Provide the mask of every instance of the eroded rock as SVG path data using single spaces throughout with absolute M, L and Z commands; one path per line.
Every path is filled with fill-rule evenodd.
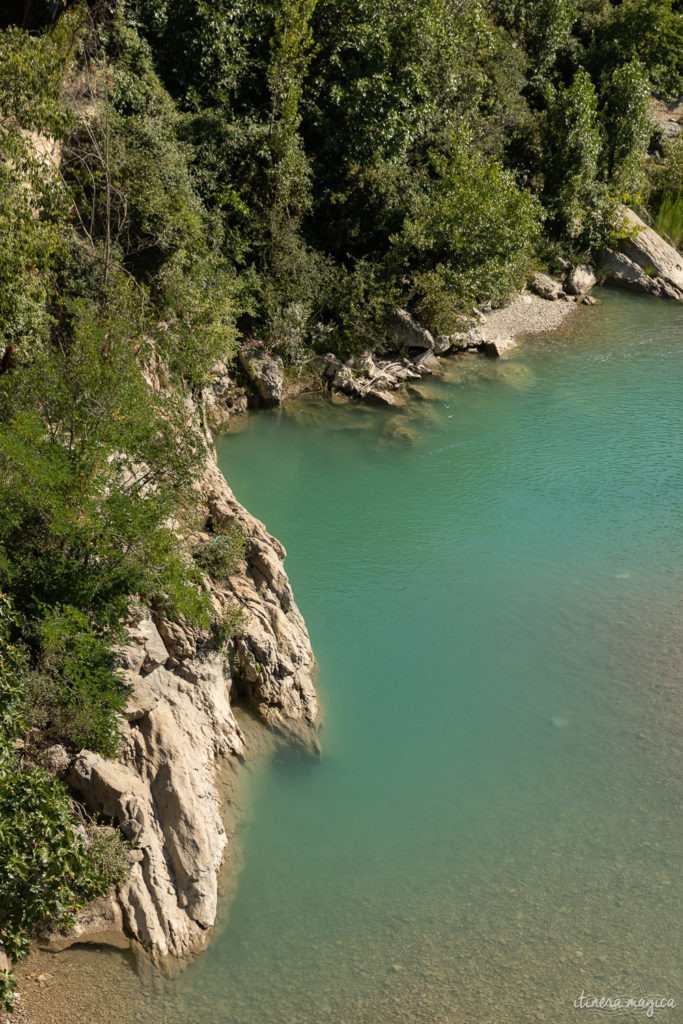
M 631 209 L 623 208 L 622 226 L 629 231 L 629 236 L 620 241 L 618 250 L 606 249 L 600 255 L 600 267 L 607 284 L 683 301 L 683 257 L 657 233 L 646 225 Z
M 428 350 L 434 348 L 434 339 L 431 333 L 418 323 L 407 310 L 399 308 L 394 311 L 390 326 L 393 337 L 397 344 L 403 347 Z
M 270 405 L 280 404 L 282 400 L 284 380 L 284 370 L 282 360 L 279 356 L 273 356 L 266 351 L 264 347 L 255 343 L 243 345 L 239 353 L 240 364 L 256 387 L 263 402 Z
M 217 615 L 239 605 L 244 613 L 232 663 L 217 648 L 210 632 L 141 608 L 129 624 L 127 642 L 120 652 L 120 662 L 130 693 L 117 761 L 83 750 L 67 769 L 68 783 L 91 811 L 115 822 L 132 845 L 130 876 L 106 904 L 88 907 L 66 938 L 46 930 L 41 938 L 55 949 L 74 942 L 135 940 L 155 958 L 186 957 L 204 946 L 217 909 L 217 878 L 227 841 L 214 779 L 223 759 L 241 759 L 245 742 L 231 707 L 231 692 L 242 696 L 266 725 L 310 754 L 320 753 L 316 728 L 320 711 L 312 677 L 315 665 L 308 635 L 283 567 L 284 549 L 236 500 L 213 459 L 207 464 L 197 501 L 213 530 L 235 522 L 246 539 L 246 559 L 226 583 L 207 582 Z
M 596 275 L 592 267 L 585 265 L 579 265 L 570 270 L 565 281 L 565 290 L 569 295 L 576 296 L 581 296 L 586 294 L 593 288 L 597 281 Z

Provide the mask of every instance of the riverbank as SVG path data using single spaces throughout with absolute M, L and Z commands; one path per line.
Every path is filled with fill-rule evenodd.
M 203 545 L 234 524 L 246 538 L 245 560 L 234 578 L 211 591 L 218 618 L 237 608 L 246 616 L 233 642 L 233 660 L 226 661 L 210 635 L 188 630 L 142 608 L 129 624 L 129 643 L 123 659 L 132 691 L 120 764 L 84 752 L 59 770 L 92 811 L 117 821 L 133 844 L 131 880 L 114 896 L 85 912 L 69 939 L 49 935 L 53 950 L 78 941 L 138 945 L 160 963 L 170 956 L 177 965 L 203 948 L 216 918 L 218 873 L 229 838 L 220 823 L 219 800 L 214 781 L 220 762 L 226 758 L 238 764 L 247 753 L 230 701 L 243 701 L 282 739 L 317 754 L 318 705 L 312 679 L 315 663 L 306 630 L 282 566 L 285 551 L 237 501 L 212 459 L 198 491 L 205 521 L 191 541 Z M 333 356 L 321 358 L 323 380 L 333 395 L 366 399 L 388 406 L 403 405 L 421 394 L 418 385 L 422 377 L 439 376 L 448 361 L 477 354 L 503 358 L 522 336 L 555 331 L 580 304 L 596 302 L 585 295 L 596 279 L 570 296 L 548 278 L 534 282 L 537 290 L 552 289 L 552 297 L 524 291 L 498 310 L 479 310 L 469 330 L 449 339 L 433 338 L 403 310 L 398 313 L 400 329 L 424 345 L 399 362 L 383 363 L 381 355 L 369 353 L 343 364 Z M 396 440 L 414 440 L 413 426 L 398 420 L 386 426 Z M 224 388 L 225 406 L 235 413 L 234 392 Z
M 671 712 L 679 670 L 679 605 L 673 572 L 681 557 L 669 483 L 680 359 L 680 308 L 607 291 L 599 304 L 498 361 L 468 356 L 446 362 L 448 373 L 423 384 L 433 398 L 410 405 L 417 437 L 411 446 L 384 442 L 391 409 L 306 401 L 249 418 L 243 431 L 219 445 L 220 466 L 242 501 L 289 544 L 288 570 L 321 664 L 321 695 L 327 709 L 326 756 L 318 763 L 279 758 L 262 771 L 250 754 L 243 774 L 249 823 L 227 851 L 245 850 L 238 892 L 228 911 L 223 899 L 211 945 L 171 984 L 136 976 L 123 954 L 81 947 L 52 958 L 54 983 L 44 990 L 32 979 L 26 992 L 45 1007 L 34 1024 L 56 1024 L 55 1007 L 74 1008 L 68 1024 L 283 1024 L 316 1024 L 526 1020 L 571 1024 L 580 992 L 663 993 L 676 999 L 676 834 L 670 815 L 680 774 L 678 729 Z

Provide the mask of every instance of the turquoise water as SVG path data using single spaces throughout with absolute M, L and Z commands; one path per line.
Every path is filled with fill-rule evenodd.
M 675 686 L 680 664 L 683 313 L 671 305 L 606 293 L 599 309 L 575 318 L 561 333 L 527 342 L 510 359 L 494 364 L 467 357 L 450 362 L 448 381 L 430 387 L 431 398 L 401 414 L 301 403 L 296 409 L 253 416 L 242 432 L 220 443 L 220 464 L 237 495 L 288 548 L 287 568 L 320 664 L 320 688 L 326 713 L 323 763 L 279 760 L 253 779 L 245 868 L 230 916 L 208 951 L 181 982 L 220 1020 L 236 1022 L 563 1021 L 587 1016 L 572 1005 L 582 990 L 607 995 L 666 994 L 680 1003 L 677 865 Z M 402 424 L 416 433 L 414 443 L 391 439 Z
M 680 973 L 680 674 L 683 310 L 670 304 L 603 292 L 600 307 L 578 312 L 560 332 L 528 340 L 507 359 L 495 363 L 465 356 L 450 360 L 445 380 L 424 384 L 425 398 L 400 411 L 338 406 L 311 400 L 250 417 L 244 429 L 220 442 L 220 464 L 237 497 L 285 543 L 290 577 L 320 665 L 319 687 L 326 714 L 321 763 L 281 755 L 252 769 L 246 784 L 245 864 L 234 901 L 206 952 L 137 1019 L 230 1024 L 549 1024 L 605 1018 L 573 1004 L 580 995 L 683 998 Z M 661 1009 L 653 1019 L 673 1022 L 679 1010 Z M 619 1019 L 646 1020 L 643 1008 Z

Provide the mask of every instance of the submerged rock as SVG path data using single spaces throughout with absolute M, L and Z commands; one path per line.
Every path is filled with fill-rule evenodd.
M 427 374 L 439 373 L 441 370 L 441 364 L 437 356 L 431 351 L 425 351 L 413 357 L 412 362 L 418 371 Z
M 607 284 L 683 301 L 683 257 L 657 233 L 646 225 L 631 209 L 623 208 L 622 226 L 629 231 L 629 236 L 620 241 L 618 250 L 606 249 L 600 255 L 600 267 Z
M 484 340 L 482 348 L 485 355 L 495 358 L 499 358 L 516 346 L 516 341 L 511 337 L 501 336 L 503 337 L 489 338 Z
M 384 427 L 384 434 L 393 439 L 404 443 L 413 444 L 417 441 L 418 434 L 412 427 L 409 420 L 404 415 L 398 415 L 388 420 Z

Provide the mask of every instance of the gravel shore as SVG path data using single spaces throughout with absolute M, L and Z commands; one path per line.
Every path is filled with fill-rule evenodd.
M 508 304 L 484 315 L 485 326 L 487 335 L 517 337 L 521 335 L 551 331 L 559 327 L 566 317 L 576 309 L 577 301 L 569 297 L 552 301 L 525 291 L 518 295 Z

